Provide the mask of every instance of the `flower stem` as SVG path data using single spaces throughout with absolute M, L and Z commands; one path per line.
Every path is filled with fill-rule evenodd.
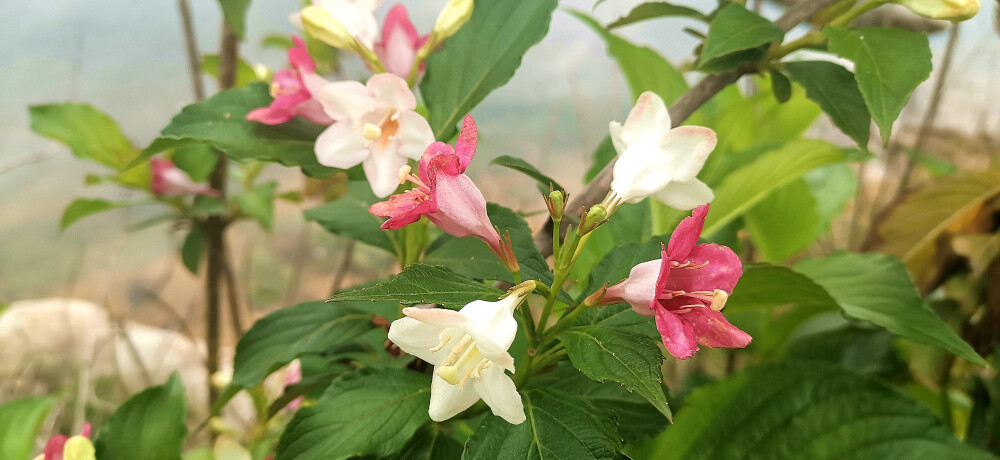
M 556 254 L 558 258 L 560 247 L 560 234 L 561 222 L 561 218 L 557 219 L 553 217 L 553 227 L 554 229 L 552 233 L 552 248 L 553 254 Z

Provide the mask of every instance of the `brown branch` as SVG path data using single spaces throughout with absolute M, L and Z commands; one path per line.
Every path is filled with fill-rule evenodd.
M 178 0 L 178 8 L 180 12 L 184 37 L 185 46 L 189 70 L 192 81 L 192 86 L 195 98 L 198 101 L 204 100 L 205 95 L 201 75 L 200 62 L 200 54 L 197 47 L 196 37 L 194 29 L 192 16 L 188 0 Z
M 675 127 L 683 122 L 716 94 L 737 81 L 744 75 L 756 71 L 756 65 L 750 64 L 733 71 L 707 76 L 677 99 L 668 109 L 673 123 Z M 564 219 L 560 234 L 565 231 L 583 210 L 599 202 L 606 194 L 610 185 L 615 161 L 608 163 L 592 181 L 579 193 L 573 195 L 566 208 L 568 212 L 573 214 L 570 219 Z M 838 0 L 815 0 L 813 1 L 799 2 L 788 8 L 784 14 L 775 21 L 776 25 L 787 32 L 819 11 Z M 552 254 L 552 240 L 553 224 L 551 220 L 535 235 L 535 242 L 544 257 Z

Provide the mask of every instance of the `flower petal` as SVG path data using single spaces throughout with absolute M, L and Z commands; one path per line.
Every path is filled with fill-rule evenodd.
M 421 190 L 411 189 L 403 193 L 390 196 L 389 200 L 376 203 L 369 208 L 369 212 L 376 216 L 390 218 L 379 227 L 385 229 L 398 229 L 417 221 L 424 215 L 437 210 L 435 202 L 429 199 Z
M 458 312 L 470 320 L 466 329 L 472 337 L 483 356 L 492 361 L 501 361 L 515 338 L 517 330 L 517 322 L 502 300 L 498 302 L 490 302 L 480 300 L 469 303 Z
M 622 128 L 621 139 L 629 147 L 641 138 L 651 136 L 661 140 L 671 128 L 671 119 L 665 103 L 657 94 L 647 91 L 640 95 L 635 105 L 629 113 Z
M 432 420 L 439 422 L 444 421 L 471 407 L 474 403 L 480 399 L 472 385 L 466 385 L 463 391 L 458 385 L 451 385 L 437 375 L 436 368 L 432 378 L 430 402 L 428 412 Z
M 694 267 L 705 265 L 700 268 L 673 268 L 667 283 L 668 288 L 672 290 L 683 290 L 688 292 L 699 291 L 711 291 L 719 289 L 731 294 L 739 279 L 742 275 L 742 265 L 740 259 L 730 248 L 713 243 L 696 245 L 690 252 L 686 260 Z
M 252 110 L 247 115 L 247 120 L 269 125 L 281 124 L 290 121 L 295 117 L 297 108 L 304 102 L 309 101 L 309 95 L 301 92 L 276 97 L 269 106 Z
M 709 155 L 714 149 L 717 143 L 717 137 L 715 132 L 709 128 L 698 126 L 683 126 L 670 130 L 662 140 L 661 147 L 667 152 L 669 157 L 675 159 L 671 164 L 672 180 L 681 181 L 692 179 L 699 173 Z
M 309 54 L 305 43 L 300 37 L 292 35 L 291 39 L 295 45 L 287 51 L 288 59 L 291 67 L 302 73 L 314 73 L 316 68 L 315 63 Z
M 676 159 L 666 154 L 659 145 L 657 138 L 651 137 L 644 137 L 634 142 L 630 142 L 627 147 L 620 155 L 614 165 L 611 188 L 623 201 L 630 203 L 636 203 L 655 193 L 667 185 L 673 176 L 671 165 Z
M 388 339 L 404 351 L 423 360 L 438 366 L 446 358 L 447 352 L 442 356 L 441 351 L 435 352 L 429 351 L 440 343 L 442 333 L 446 328 L 441 326 L 420 321 L 411 317 L 403 317 L 392 322 L 388 334 Z
M 399 111 L 411 111 L 415 109 L 416 105 L 415 97 L 404 79 L 392 73 L 381 73 L 373 76 L 369 79 L 366 85 L 373 95 L 376 103 L 384 106 L 393 108 Z
M 654 312 L 655 321 L 657 329 L 668 352 L 677 359 L 688 359 L 696 353 L 698 348 L 693 327 L 688 322 L 683 322 L 679 316 L 673 312 L 660 308 L 656 308 Z
M 713 191 L 705 184 L 696 178 L 685 181 L 673 181 L 669 183 L 664 187 L 654 194 L 655 198 L 661 202 L 673 208 L 680 210 L 688 210 L 709 203 L 714 197 Z
M 494 364 L 488 366 L 480 371 L 480 378 L 474 381 L 472 385 L 476 392 L 491 409 L 494 414 L 513 424 L 520 424 L 526 420 L 525 414 L 521 398 L 511 378 L 505 374 L 501 367 Z
M 621 124 L 616 121 L 609 122 L 609 134 L 613 145 L 617 153 L 621 153 L 626 150 L 627 146 L 622 137 L 622 132 L 623 128 Z
M 750 335 L 729 323 L 723 314 L 706 307 L 695 307 L 680 315 L 684 322 L 691 325 L 698 343 L 702 345 L 714 348 L 743 348 L 750 344 L 753 339 Z
M 364 85 L 356 81 L 331 82 L 323 86 L 313 97 L 319 100 L 327 114 L 335 120 L 347 119 L 355 121 L 374 108 L 375 100 L 373 93 Z
M 397 145 L 396 150 L 397 154 L 416 160 L 420 160 L 427 147 L 434 142 L 434 136 L 429 124 L 425 118 L 419 114 L 411 110 L 398 112 L 398 129 L 394 139 Z
M 605 298 L 611 301 L 621 300 L 629 303 L 635 312 L 644 316 L 654 316 L 649 304 L 655 299 L 657 282 L 662 261 L 658 259 L 638 264 L 632 268 L 627 279 L 609 288 Z
M 310 99 L 296 106 L 295 111 L 295 115 L 299 116 L 314 123 L 326 125 L 332 124 L 335 121 L 327 115 L 323 109 L 321 104 L 315 99 Z
M 390 143 L 385 150 L 376 147 L 377 144 L 372 144 L 370 151 L 370 155 L 362 163 L 365 174 L 371 186 L 373 193 L 380 198 L 391 195 L 399 186 L 398 173 L 401 168 L 406 165 L 407 161 L 405 157 L 396 154 Z
M 499 244 L 500 237 L 487 215 L 486 202 L 485 197 L 470 178 L 464 174 L 452 175 L 445 172 L 438 172 L 434 177 L 434 198 L 437 204 L 438 211 L 428 215 L 428 218 L 444 231 L 456 237 L 474 236 L 483 241 L 495 251 Z M 435 159 L 445 159 L 440 157 Z
M 354 166 L 368 158 L 370 154 L 369 150 L 365 147 L 365 140 L 360 130 L 353 129 L 350 121 L 345 120 L 334 123 L 321 133 L 317 139 L 314 148 L 319 163 L 328 166 L 343 169 L 347 169 Z
M 705 218 L 709 210 L 709 205 L 703 205 L 693 210 L 692 215 L 683 219 L 675 229 L 671 235 L 667 248 L 667 255 L 673 261 L 683 263 L 697 243 L 703 229 Z
M 465 330 L 469 321 L 468 317 L 456 311 L 440 308 L 424 308 L 408 307 L 401 310 L 404 315 L 422 322 L 442 327 L 455 327 Z
M 478 131 L 474 120 L 471 115 L 466 115 L 463 122 L 463 126 L 456 144 L 455 151 L 459 158 L 460 168 L 460 172 L 464 173 L 467 167 L 471 162 L 476 152 L 478 140 Z

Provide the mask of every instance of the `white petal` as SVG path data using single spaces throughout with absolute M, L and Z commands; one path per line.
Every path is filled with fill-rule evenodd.
M 663 142 L 662 147 L 667 153 L 668 157 L 672 159 L 671 164 L 673 171 L 672 179 L 676 181 L 683 181 L 691 179 L 697 176 L 709 155 L 714 149 L 717 143 L 717 137 L 715 132 L 708 128 L 697 126 L 684 126 L 670 130 Z
M 378 104 L 382 104 L 394 108 L 399 111 L 410 110 L 414 110 L 416 106 L 415 98 L 412 92 L 409 88 L 405 80 L 394 74 L 390 73 L 382 73 L 372 76 L 367 83 L 367 87 L 371 92 Z
M 437 369 L 435 368 L 432 379 L 431 394 L 428 412 L 432 420 L 438 422 L 446 420 L 454 416 L 468 408 L 478 401 L 479 397 L 473 385 L 466 385 L 464 390 L 460 389 L 458 385 L 453 385 L 449 384 L 437 375 Z
M 316 95 L 322 92 L 323 87 L 331 83 L 321 76 L 314 73 L 304 73 L 302 78 L 306 88 L 312 95 Z
M 511 345 L 517 333 L 517 322 L 505 304 L 498 302 L 480 301 L 471 302 L 458 312 L 468 318 L 471 324 L 466 327 L 483 356 L 492 361 L 500 361 Z
M 521 398 L 511 378 L 505 374 L 503 369 L 496 365 L 490 365 L 480 371 L 481 378 L 474 381 L 472 385 L 476 392 L 491 409 L 494 414 L 501 417 L 511 424 L 521 424 L 526 418 Z
M 656 138 L 650 137 L 643 137 L 639 141 L 630 143 L 627 148 L 620 156 L 614 165 L 611 188 L 615 193 L 625 201 L 631 203 L 636 203 L 663 188 L 673 178 L 673 172 L 671 164 L 675 159 L 669 156 L 661 148 Z
M 404 351 L 434 365 L 438 365 L 446 359 L 447 354 L 442 355 L 441 351 L 434 353 L 429 350 L 438 345 L 441 339 L 441 333 L 445 330 L 441 326 L 429 324 L 409 317 L 405 317 L 392 321 L 387 337 Z M 448 342 L 456 342 L 458 338 L 454 337 Z
M 375 101 L 374 95 L 367 87 L 356 81 L 332 82 L 323 86 L 319 92 L 312 95 L 322 104 L 324 109 L 330 117 L 336 120 L 346 119 L 357 120 L 370 111 L 374 109 Z
M 353 129 L 350 121 L 345 120 L 336 122 L 323 131 L 317 139 L 314 147 L 318 162 L 323 165 L 342 169 L 347 169 L 356 165 L 369 157 L 369 151 L 365 146 L 365 140 L 360 130 Z
M 615 121 L 609 122 L 609 132 L 611 140 L 616 152 L 621 153 L 626 150 L 627 146 L 625 142 L 622 138 L 622 125 Z
M 370 155 L 363 163 L 363 169 L 368 180 L 375 195 L 381 198 L 389 196 L 396 190 L 399 185 L 399 171 L 407 162 L 406 158 L 396 154 L 390 142 L 385 151 L 378 148 L 373 143 L 370 151 Z
M 662 99 L 654 93 L 648 91 L 641 94 L 636 103 L 629 113 L 623 126 L 621 137 L 625 144 L 629 146 L 644 136 L 653 136 L 660 140 L 671 127 L 671 121 L 669 113 Z
M 398 112 L 398 120 L 399 126 L 394 141 L 397 145 L 396 150 L 397 154 L 414 159 L 419 160 L 428 146 L 434 142 L 434 136 L 427 120 L 417 113 L 410 110 Z
M 469 320 L 466 316 L 452 310 L 441 308 L 430 308 L 408 307 L 402 310 L 402 313 L 407 316 L 423 322 L 436 325 L 442 327 L 455 327 L 464 329 Z
M 672 182 L 655 194 L 656 199 L 673 208 L 680 210 L 689 210 L 708 203 L 713 199 L 714 195 L 712 191 L 706 184 L 695 178 L 687 181 Z
M 652 317 L 652 313 L 649 308 L 649 302 L 656 296 L 656 284 L 662 263 L 661 259 L 657 259 L 638 264 L 631 269 L 628 279 L 622 285 L 620 297 L 630 304 L 640 314 L 648 314 Z

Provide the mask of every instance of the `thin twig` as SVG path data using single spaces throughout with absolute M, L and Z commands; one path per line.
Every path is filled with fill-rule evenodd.
M 205 97 L 200 66 L 200 54 L 198 50 L 190 6 L 187 0 L 178 0 L 178 7 L 181 17 L 187 60 L 192 83 L 193 92 L 196 100 L 201 102 Z

